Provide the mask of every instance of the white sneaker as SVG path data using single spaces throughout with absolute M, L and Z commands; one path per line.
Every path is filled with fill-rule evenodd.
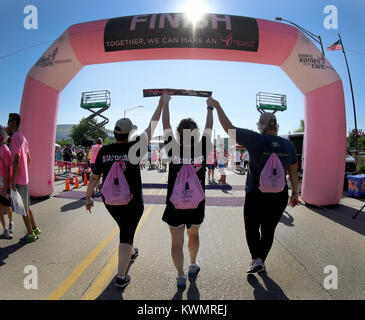
M 12 239 L 13 239 L 13 237 L 9 232 L 7 229 L 4 229 L 2 236 L 9 240 Z
M 11 222 L 9 224 L 9 232 L 12 233 L 14 232 L 14 224 L 15 223 Z
M 200 265 L 199 267 L 198 263 L 194 263 L 196 264 L 190 264 L 189 267 L 188 271 L 189 275 L 196 275 L 198 274 L 200 270 Z
M 247 273 L 250 273 L 261 272 L 265 271 L 265 265 L 261 258 L 259 258 L 251 262 L 247 271 Z

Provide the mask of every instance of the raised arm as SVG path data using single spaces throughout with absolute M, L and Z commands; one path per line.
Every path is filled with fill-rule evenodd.
M 229 130 L 237 129 L 232 124 L 221 107 L 218 101 L 210 97 L 207 100 L 207 104 L 210 106 L 214 107 L 217 111 L 219 119 L 220 122 L 224 130 L 228 133 L 229 133 Z
M 162 117 L 163 129 L 165 133 L 165 130 L 171 130 L 170 118 L 169 107 L 169 102 L 171 98 L 169 95 L 165 94 L 161 96 L 160 101 L 162 103 L 163 107 Z
M 160 98 L 158 105 L 152 117 L 148 127 L 145 131 L 146 132 L 148 141 L 150 141 L 151 138 L 156 128 L 161 115 L 162 109 L 162 98 Z
M 210 131 L 212 129 L 213 125 L 213 106 L 209 105 L 210 100 L 208 98 L 207 100 L 207 114 L 205 128 L 205 132 L 206 130 Z

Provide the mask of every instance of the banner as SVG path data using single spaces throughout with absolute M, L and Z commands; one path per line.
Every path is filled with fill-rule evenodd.
M 166 13 L 164 14 L 149 14 L 115 18 L 109 20 L 106 25 L 104 32 L 104 48 L 106 52 L 125 50 L 160 48 L 196 48 L 219 49 L 250 51 L 257 52 L 259 43 L 259 33 L 256 19 L 252 18 L 236 16 L 216 14 L 204 14 L 195 22 L 191 20 L 187 14 L 179 13 Z
M 143 97 L 151 97 L 160 96 L 165 93 L 170 94 L 168 95 L 183 96 L 188 96 L 205 97 L 209 97 L 212 95 L 212 91 L 200 91 L 196 90 L 178 89 L 143 89 Z

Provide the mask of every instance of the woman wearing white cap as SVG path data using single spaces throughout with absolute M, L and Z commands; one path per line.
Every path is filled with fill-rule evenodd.
M 137 127 L 127 118 L 123 118 L 117 121 L 114 129 L 115 143 L 103 147 L 99 150 L 93 169 L 93 173 L 86 194 L 86 209 L 90 211 L 93 205 L 92 194 L 95 187 L 103 174 L 104 179 L 103 183 L 105 185 L 109 172 L 115 162 L 122 164 L 124 175 L 129 187 L 132 197 L 128 203 L 124 205 L 114 205 L 106 204 L 104 194 L 102 199 L 108 211 L 117 223 L 120 229 L 120 238 L 119 255 L 118 274 L 116 280 L 115 285 L 121 287 L 126 287 L 130 281 L 130 277 L 126 274 L 130 262 L 135 260 L 138 255 L 138 249 L 133 247 L 133 242 L 136 229 L 144 209 L 141 177 L 139 163 L 147 151 L 147 146 L 160 118 L 162 109 L 162 98 L 160 101 L 153 115 L 148 127 L 140 136 L 135 139 L 131 140 L 131 134 Z M 133 152 L 136 147 L 139 148 L 140 152 Z
M 261 175 L 268 159 L 274 152 L 280 160 L 284 172 L 288 171 L 292 187 L 292 191 L 290 199 L 290 204 L 293 208 L 298 202 L 298 185 L 297 160 L 295 148 L 291 142 L 277 136 L 279 127 L 275 115 L 268 112 L 262 113 L 257 124 L 260 133 L 245 129 L 237 128 L 228 119 L 218 101 L 212 99 L 211 105 L 217 110 L 219 119 L 223 128 L 231 137 L 235 137 L 237 143 L 243 146 L 248 150 L 250 158 L 249 166 L 249 170 L 246 182 L 246 194 L 244 208 L 244 214 L 246 237 L 252 260 L 246 273 L 262 272 L 266 270 L 265 261 L 272 246 L 276 227 L 288 203 L 288 188 L 286 183 L 285 174 L 282 177 L 282 190 L 278 192 L 263 192 Z

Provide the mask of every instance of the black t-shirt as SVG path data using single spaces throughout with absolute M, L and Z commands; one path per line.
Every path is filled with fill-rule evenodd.
M 70 148 L 65 148 L 63 152 L 63 160 L 68 162 L 72 161 L 72 152 Z
M 212 147 L 210 139 L 204 135 L 203 135 L 200 141 L 195 145 L 187 147 L 181 145 L 172 137 L 167 141 L 165 141 L 165 145 L 169 162 L 168 185 L 167 195 L 166 200 L 166 205 L 167 205 L 165 210 L 170 211 L 174 211 L 176 210 L 173 204 L 169 200 L 172 194 L 176 179 L 177 175 L 183 164 L 193 164 L 195 169 L 200 168 L 196 172 L 199 179 L 201 183 L 203 190 L 205 190 L 205 180 L 206 166 L 207 154 L 209 154 Z M 200 211 L 204 211 L 205 201 L 202 201 L 196 210 Z M 179 150 L 181 152 L 178 154 L 173 154 L 172 144 L 174 144 L 175 150 Z
M 133 196 L 132 202 L 137 201 L 143 201 L 141 177 L 139 163 L 138 159 L 133 162 L 130 161 L 129 156 L 129 151 L 132 146 L 138 142 L 136 141 L 131 141 L 127 143 L 116 143 L 105 146 L 100 149 L 97 155 L 96 160 L 94 166 L 92 170 L 93 174 L 98 175 L 102 174 L 105 180 L 112 166 L 113 162 L 118 161 L 122 161 L 126 164 L 126 169 L 124 172 L 125 177 L 127 181 L 131 192 Z M 143 157 L 142 151 L 138 153 L 138 158 Z

